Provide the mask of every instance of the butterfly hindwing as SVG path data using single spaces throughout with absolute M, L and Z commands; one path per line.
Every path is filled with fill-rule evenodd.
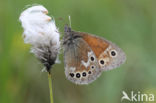
M 94 53 L 87 43 L 85 42 L 81 36 L 77 36 L 77 34 L 75 32 L 71 31 L 67 31 L 65 35 L 71 34 L 70 35 L 70 36 L 73 35 L 72 39 L 68 36 L 63 39 L 65 40 L 63 45 L 64 49 L 64 56 L 65 70 L 65 74 L 68 79 L 69 80 L 77 84 L 87 84 L 95 80 L 101 73 L 96 57 Z

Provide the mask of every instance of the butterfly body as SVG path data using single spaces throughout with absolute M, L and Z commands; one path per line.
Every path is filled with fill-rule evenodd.
M 80 32 L 78 32 L 71 30 L 71 28 L 67 26 L 65 26 L 65 32 L 63 40 L 64 56 L 65 70 L 65 74 L 67 78 L 68 79 L 74 83 L 79 84 L 88 84 L 92 82 L 101 75 L 102 72 L 108 70 L 112 69 L 117 67 L 125 61 L 126 57 L 125 55 L 120 48 L 119 48 L 114 44 L 109 41 L 91 34 Z

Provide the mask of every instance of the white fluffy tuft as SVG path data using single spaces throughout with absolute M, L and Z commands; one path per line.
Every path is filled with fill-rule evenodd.
M 23 35 L 25 43 L 28 43 L 34 45 L 47 44 L 48 44 L 50 40 L 51 41 L 57 44 L 58 46 L 60 42 L 59 41 L 59 36 L 60 38 L 58 30 L 55 24 L 55 21 L 50 18 L 52 17 L 45 15 L 48 13 L 47 9 L 40 5 L 38 6 L 34 6 L 29 8 L 22 12 L 20 17 L 19 20 L 21 21 L 22 25 L 23 29 L 24 27 L 24 31 Z
M 29 8 L 28 8 L 22 12 L 19 19 L 21 23 L 23 28 L 24 28 L 23 39 L 24 37 L 24 42 L 32 45 L 32 51 L 30 51 L 36 55 L 34 56 L 36 56 L 42 61 L 45 66 L 48 65 L 53 65 L 51 61 L 53 60 L 55 61 L 57 57 L 58 51 L 59 53 L 60 43 L 59 39 L 60 37 L 57 27 L 56 27 L 54 19 L 47 15 L 48 14 L 48 10 L 44 7 L 41 5 L 36 5 L 38 6 L 33 6 Z

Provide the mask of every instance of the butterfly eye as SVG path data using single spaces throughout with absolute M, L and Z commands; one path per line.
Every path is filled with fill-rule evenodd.
M 81 77 L 80 73 L 77 73 L 76 76 L 78 78 L 80 78 Z
M 103 66 L 105 65 L 105 63 L 104 59 L 100 59 L 99 62 L 100 65 Z
M 93 72 L 89 71 L 88 74 L 91 74 Z
M 91 65 L 91 69 L 94 69 L 96 67 L 93 65 Z
M 86 75 L 86 72 L 83 72 L 82 75 L 84 77 L 86 77 L 87 73 Z
M 90 58 L 91 61 L 94 61 L 95 59 L 92 55 Z
M 72 73 L 68 74 L 72 77 L 74 77 L 74 73 Z
M 112 50 L 110 53 L 111 56 L 114 57 L 118 54 L 117 53 L 115 50 Z

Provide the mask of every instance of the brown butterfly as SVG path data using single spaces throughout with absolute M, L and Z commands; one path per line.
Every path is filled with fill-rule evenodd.
M 63 42 L 64 56 L 65 70 L 65 74 L 68 80 L 72 81 L 73 83 L 80 84 L 88 84 L 92 82 L 98 78 L 96 77 L 99 77 L 103 71 L 110 70 L 118 67 L 125 62 L 126 58 L 125 53 L 117 46 L 111 42 L 103 38 L 87 33 L 82 32 L 78 32 L 71 30 L 71 28 L 66 25 L 65 27 L 64 34 Z

